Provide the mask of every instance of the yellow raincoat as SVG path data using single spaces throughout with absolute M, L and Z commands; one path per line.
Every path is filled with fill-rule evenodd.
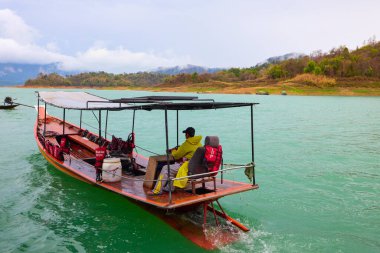
M 175 160 L 185 157 L 187 160 L 182 164 L 177 173 L 176 178 L 183 177 L 188 175 L 188 165 L 189 161 L 192 157 L 197 148 L 202 146 L 201 142 L 202 138 L 202 136 L 193 136 L 195 137 L 191 137 L 187 138 L 185 142 L 176 150 L 172 150 L 172 153 L 171 153 Z M 186 177 L 185 179 L 177 180 L 174 181 L 174 186 L 181 188 L 184 188 L 186 185 L 188 180 Z

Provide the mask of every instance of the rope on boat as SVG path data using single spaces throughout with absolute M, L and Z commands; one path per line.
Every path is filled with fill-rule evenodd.
M 154 152 L 143 148 L 137 145 L 135 145 L 135 147 L 139 147 L 138 148 L 150 153 L 156 155 L 161 155 L 159 154 Z
M 100 130 L 98 128 L 94 127 L 91 125 L 87 123 L 82 120 L 82 124 L 83 124 L 95 130 Z
M 22 106 L 29 107 L 34 109 L 34 106 L 27 105 L 25 104 L 17 103 L 13 102 L 13 104 L 21 105 Z
M 217 173 L 215 172 L 217 171 L 213 171 L 213 172 L 202 173 L 194 175 L 181 177 L 177 178 L 170 179 L 174 181 L 175 180 L 182 180 L 182 179 L 195 177 L 211 175 Z M 224 172 L 227 171 L 240 169 L 250 167 L 250 165 L 242 165 L 244 166 L 239 166 L 226 169 L 218 170 L 217 172 Z
M 222 165 L 227 166 L 246 166 L 243 164 L 239 164 L 229 163 L 225 163 Z

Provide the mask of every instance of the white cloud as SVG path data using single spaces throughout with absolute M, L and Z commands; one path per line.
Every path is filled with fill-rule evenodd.
M 114 49 L 110 49 L 103 47 L 93 47 L 82 53 L 78 53 L 76 56 L 62 62 L 61 67 L 66 70 L 81 70 L 106 71 L 119 73 L 126 72 L 133 72 L 145 70 L 161 66 L 171 66 L 179 63 L 184 64 L 188 58 L 184 58 L 180 59 L 172 56 L 161 56 L 151 52 L 148 53 L 144 52 L 132 52 L 129 50 L 122 47 Z
M 27 43 L 23 44 L 12 39 L 8 39 L 0 38 L 0 58 L 2 62 L 25 63 L 34 63 L 45 64 L 55 62 L 59 62 L 66 61 L 69 57 L 58 53 L 52 52 L 44 48 L 32 43 Z
M 23 19 L 18 16 L 12 11 L 8 9 L 0 10 L 0 38 L 4 38 L 11 39 L 17 41 L 21 43 L 29 43 L 33 42 L 36 37 L 38 37 L 38 32 L 33 28 L 29 26 L 25 23 Z
M 53 52 L 59 52 L 59 48 L 56 43 L 50 42 L 46 44 L 46 49 Z
M 178 64 L 186 64 L 189 57 L 178 58 L 169 53 L 161 55 L 154 52 L 133 52 L 121 46 L 114 49 L 110 49 L 106 47 L 100 42 L 94 42 L 95 45 L 83 52 L 79 52 L 73 56 L 67 55 L 60 53 L 57 44 L 52 42 L 47 43 L 45 47 L 37 44 L 36 40 L 38 33 L 35 29 L 27 25 L 22 18 L 9 9 L 0 10 L 0 62 L 27 63 L 36 63 L 41 64 L 58 63 L 61 68 L 65 70 L 94 71 L 104 71 L 117 73 L 128 72 L 133 72 L 147 70 L 161 66 L 170 66 Z

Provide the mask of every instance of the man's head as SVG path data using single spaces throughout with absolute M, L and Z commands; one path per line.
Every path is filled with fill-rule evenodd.
M 195 133 L 195 129 L 192 127 L 188 127 L 187 129 L 182 132 L 185 133 L 186 137 L 186 139 L 190 137 L 194 137 Z

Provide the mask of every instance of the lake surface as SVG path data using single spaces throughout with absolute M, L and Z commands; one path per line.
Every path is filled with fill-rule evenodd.
M 254 110 L 256 181 L 261 186 L 259 190 L 223 198 L 221 202 L 228 213 L 253 229 L 242 237 L 239 242 L 219 249 L 213 252 L 380 252 L 380 97 L 313 97 L 197 94 L 201 97 L 225 101 L 259 102 Z M 205 252 L 160 220 L 124 198 L 72 178 L 56 170 L 46 162 L 38 150 L 32 133 L 36 114 L 33 108 L 20 107 L 11 111 L 0 110 L 0 252 Z M 246 163 L 250 161 L 249 108 L 194 112 L 184 112 L 180 114 L 180 129 L 192 126 L 202 135 L 219 135 L 224 151 L 224 161 L 232 163 Z M 165 149 L 163 112 L 136 112 L 136 144 L 161 154 Z M 131 127 L 131 112 L 110 113 L 109 132 L 126 139 Z M 17 102 L 33 105 L 37 103 L 34 89 L 0 88 L 0 99 L 9 96 L 17 98 Z M 88 90 L 98 95 L 113 98 L 159 94 L 146 92 Z M 170 127 L 170 146 L 176 146 L 175 119 L 174 114 L 169 113 Z M 78 124 L 79 112 L 67 111 L 67 118 Z M 247 180 L 241 171 L 227 175 L 232 179 Z M 92 114 L 86 113 L 83 118 L 86 123 L 96 125 Z M 59 116 L 61 111 L 48 107 L 49 113 Z

